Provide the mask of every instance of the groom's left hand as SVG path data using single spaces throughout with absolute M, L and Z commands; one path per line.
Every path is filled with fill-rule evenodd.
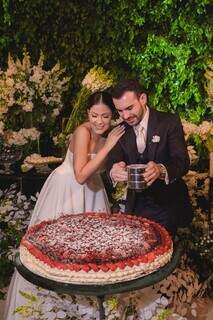
M 161 172 L 158 164 L 152 161 L 149 161 L 145 170 L 145 173 L 143 174 L 144 178 L 147 183 L 148 186 L 152 185 L 154 181 L 160 177 Z

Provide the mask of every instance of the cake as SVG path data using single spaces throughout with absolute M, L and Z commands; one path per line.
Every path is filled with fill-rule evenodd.
M 50 156 L 42 156 L 39 154 L 34 153 L 29 156 L 26 157 L 25 162 L 25 163 L 36 166 L 37 165 L 41 165 L 57 163 L 61 163 L 63 160 L 64 159 L 60 157 Z
M 29 228 L 22 240 L 20 246 L 20 260 L 25 267 L 34 273 L 59 282 L 77 284 L 107 284 L 132 280 L 144 276 L 153 272 L 170 261 L 173 250 L 173 246 L 171 238 L 166 229 L 157 223 L 144 218 L 125 214 L 118 214 L 96 213 L 92 212 L 90 213 L 82 213 L 75 215 L 63 215 L 57 219 L 44 221 Z

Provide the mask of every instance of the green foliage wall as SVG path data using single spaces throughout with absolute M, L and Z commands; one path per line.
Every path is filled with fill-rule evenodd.
M 177 111 L 194 122 L 198 122 L 208 115 L 205 98 L 204 85 L 204 72 L 206 65 L 212 58 L 212 43 L 213 25 L 211 0 L 130 0 L 92 0 L 88 1 L 82 0 L 1 0 L 0 33 L 0 64 L 4 65 L 9 51 L 20 56 L 25 45 L 35 60 L 38 56 L 41 48 L 44 52 L 49 65 L 53 65 L 59 59 L 72 77 L 71 98 L 87 70 L 96 64 L 114 72 L 119 77 L 132 77 L 137 76 L 144 84 L 151 94 L 150 103 L 158 109 Z

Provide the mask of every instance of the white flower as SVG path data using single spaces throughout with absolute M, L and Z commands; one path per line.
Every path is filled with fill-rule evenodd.
M 58 116 L 60 112 L 58 108 L 57 108 L 53 109 L 52 117 L 53 116 L 54 117 Z
M 54 145 L 57 145 L 59 142 L 59 137 L 58 136 L 54 136 L 52 139 L 54 143 Z
M 24 145 L 30 141 L 34 141 L 38 139 L 40 135 L 40 132 L 35 128 L 28 128 L 30 129 L 22 128 L 24 129 L 20 129 L 17 133 L 16 131 L 10 132 L 8 132 L 6 137 L 5 138 L 6 142 L 11 145 L 13 145 L 12 144 L 21 146 Z
M 66 318 L 66 313 L 64 311 L 60 310 L 59 310 L 56 315 L 58 319 L 62 319 Z
M 155 134 L 152 138 L 152 142 L 155 143 L 159 143 L 160 141 L 160 136 L 156 135 Z

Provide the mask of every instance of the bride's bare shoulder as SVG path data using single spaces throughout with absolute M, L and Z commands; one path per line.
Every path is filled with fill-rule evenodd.
M 78 126 L 74 132 L 74 138 L 78 138 L 78 139 L 82 137 L 83 138 L 88 138 L 86 137 L 90 138 L 91 134 L 91 128 L 89 122 L 86 122 Z
M 81 132 L 79 133 L 83 132 L 86 132 L 90 130 L 90 127 L 88 123 L 83 123 L 77 127 L 74 132 L 74 134 Z
M 82 148 L 82 145 L 87 145 L 89 144 L 91 139 L 90 124 L 86 122 L 78 126 L 75 130 L 72 135 L 72 138 L 70 142 L 69 147 L 70 151 L 73 152 L 73 151 L 76 147 L 79 148 L 79 147 Z

